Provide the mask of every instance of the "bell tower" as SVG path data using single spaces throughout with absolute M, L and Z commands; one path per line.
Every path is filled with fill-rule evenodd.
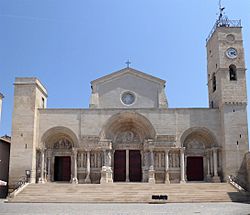
M 220 116 L 221 128 L 219 132 L 221 137 L 221 149 L 222 171 L 223 177 L 225 180 L 228 175 L 240 176 L 240 171 L 244 156 L 248 149 L 247 110 L 246 73 L 246 68 L 245 64 L 241 20 L 229 20 L 223 13 L 224 8 L 220 7 L 220 14 L 215 24 L 206 41 L 207 53 L 207 75 L 208 83 L 209 105 L 210 108 L 218 108 L 220 112 Z

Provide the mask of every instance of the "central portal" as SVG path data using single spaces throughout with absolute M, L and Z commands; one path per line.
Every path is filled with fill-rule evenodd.
M 117 182 L 123 182 L 127 181 L 132 182 L 141 182 L 142 178 L 141 163 L 141 154 L 139 150 L 116 150 L 114 156 L 114 181 Z
M 54 175 L 54 181 L 70 181 L 71 177 L 71 160 L 70 156 L 56 156 L 55 158 Z

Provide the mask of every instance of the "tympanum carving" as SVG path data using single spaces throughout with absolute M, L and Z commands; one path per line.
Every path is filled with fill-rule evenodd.
M 57 142 L 53 144 L 51 148 L 54 149 L 72 149 L 73 145 L 68 139 L 64 138 L 61 139 Z
M 127 131 L 119 133 L 116 139 L 116 142 L 119 143 L 123 143 L 138 142 L 140 140 L 138 135 L 135 133 L 131 131 Z

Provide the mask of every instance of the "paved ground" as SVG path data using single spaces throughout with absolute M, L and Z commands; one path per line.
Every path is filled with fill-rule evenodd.
M 60 215 L 58 214 L 71 215 L 77 214 L 86 215 L 152 215 L 178 215 L 193 214 L 197 215 L 201 214 L 208 215 L 250 215 L 250 204 L 232 203 L 180 203 L 158 204 L 73 204 L 37 203 L 27 203 L 29 204 L 21 203 L 3 203 L 3 200 L 0 200 L 0 214 L 3 215 L 17 214 L 20 215 L 43 215 L 41 214 L 50 215 Z

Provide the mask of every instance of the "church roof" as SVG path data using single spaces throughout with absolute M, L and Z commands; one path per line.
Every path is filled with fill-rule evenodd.
M 3 135 L 5 136 L 0 137 L 0 143 L 2 141 L 7 143 L 11 143 L 11 137 L 7 135 Z
M 126 74 L 131 74 L 151 81 L 156 82 L 163 85 L 167 82 L 166 81 L 156 77 L 150 75 L 140 71 L 134 69 L 129 67 L 127 67 L 125 68 L 120 70 L 104 76 L 95 80 L 91 81 L 91 85 L 99 83 L 102 83 L 110 80 L 116 78 L 120 77 Z

